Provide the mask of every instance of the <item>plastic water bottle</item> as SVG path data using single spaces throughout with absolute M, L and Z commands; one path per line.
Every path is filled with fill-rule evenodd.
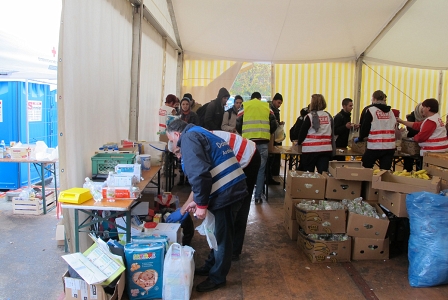
M 96 189 L 95 186 L 89 177 L 86 177 L 85 179 L 85 183 L 83 184 L 83 188 L 85 188 L 89 189 L 95 201 L 95 202 L 99 202 L 102 200 L 102 196 L 101 192 Z
M 5 158 L 6 154 L 5 156 L 6 150 L 6 146 L 4 140 L 1 140 L 0 145 L 0 158 Z
M 112 171 L 110 171 L 108 177 L 106 181 L 107 183 L 107 191 L 106 189 L 107 201 L 110 202 L 115 202 L 115 180 L 114 175 Z

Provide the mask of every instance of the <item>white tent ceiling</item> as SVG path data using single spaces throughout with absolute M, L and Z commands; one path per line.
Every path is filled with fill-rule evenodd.
M 280 63 L 298 63 L 328 61 L 353 60 L 365 52 L 365 58 L 401 65 L 419 66 L 436 69 L 448 67 L 448 56 L 444 55 L 448 45 L 448 40 L 445 36 L 448 29 L 448 20 L 444 15 L 448 10 L 448 1 L 444 0 L 319 0 L 209 0 L 171 0 L 181 46 L 185 52 L 200 57 L 209 57 L 248 61 L 262 61 Z

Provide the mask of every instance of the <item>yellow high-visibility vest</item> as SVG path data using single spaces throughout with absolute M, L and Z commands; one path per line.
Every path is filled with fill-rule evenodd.
M 252 99 L 244 104 L 244 113 L 242 129 L 242 137 L 249 139 L 270 139 L 270 124 L 269 120 L 270 112 L 269 104 L 267 102 L 263 102 L 257 99 Z

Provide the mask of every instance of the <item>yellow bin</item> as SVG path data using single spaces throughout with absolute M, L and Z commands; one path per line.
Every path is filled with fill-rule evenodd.
M 89 189 L 83 188 L 72 188 L 65 191 L 61 192 L 57 200 L 64 203 L 79 204 L 83 203 L 93 198 L 91 194 Z

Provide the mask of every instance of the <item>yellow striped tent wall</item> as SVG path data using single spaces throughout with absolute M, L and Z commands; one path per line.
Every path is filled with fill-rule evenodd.
M 448 71 L 442 71 L 443 75 L 443 86 L 442 90 L 441 99 L 438 99 L 439 101 L 440 106 L 439 104 L 440 115 L 442 116 L 442 119 L 445 123 L 446 121 L 446 116 L 448 112 Z
M 203 104 L 215 98 L 220 87 L 225 87 L 230 89 L 234 79 L 238 73 L 241 63 L 237 66 L 235 61 L 221 60 L 208 60 L 190 59 L 184 59 L 183 66 L 182 94 L 187 92 L 191 93 L 196 101 Z M 233 66 L 234 71 L 230 70 Z
M 274 74 L 275 78 L 273 92 L 278 92 L 282 94 L 284 100 L 281 109 L 281 120 L 285 122 L 285 131 L 287 135 L 284 144 L 291 145 L 289 138 L 289 130 L 294 124 L 297 118 L 300 114 L 300 110 L 308 105 L 312 94 L 321 94 L 325 97 L 327 104 L 327 111 L 334 116 L 341 108 L 342 99 L 347 97 L 353 99 L 354 93 L 355 61 L 351 62 L 324 63 L 304 64 L 275 64 Z
M 183 77 L 183 87 L 206 86 L 210 84 L 214 80 L 228 69 L 235 64 L 235 61 L 219 60 L 184 60 Z
M 361 109 L 371 103 L 371 95 L 376 90 L 382 90 L 387 96 L 387 104 L 393 108 L 400 110 L 400 118 L 405 119 L 406 114 L 411 113 L 417 104 L 428 98 L 433 98 L 437 99 L 443 103 L 440 108 L 443 116 L 445 110 L 446 102 L 442 99 L 438 99 L 439 89 L 439 75 L 440 71 L 434 70 L 412 68 L 395 66 L 379 65 L 365 63 L 362 70 L 363 76 L 361 94 Z M 444 95 L 446 95 L 446 87 L 447 81 L 445 77 L 444 91 Z

